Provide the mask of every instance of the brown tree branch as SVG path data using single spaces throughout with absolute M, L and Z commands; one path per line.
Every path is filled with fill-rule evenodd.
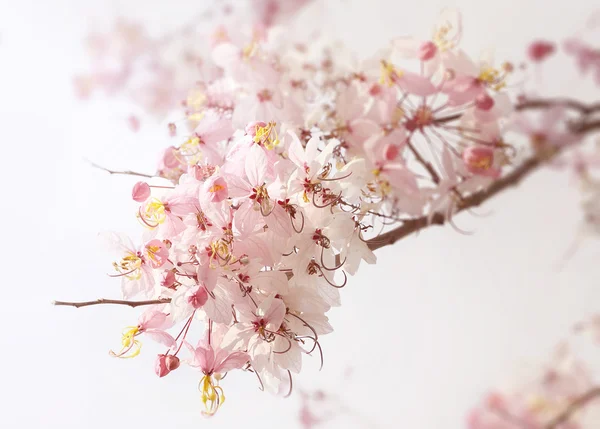
M 153 178 L 158 176 L 154 175 L 153 175 L 142 173 L 126 170 L 127 171 L 111 170 L 109 169 L 101 166 L 91 161 L 87 160 L 86 161 L 90 163 L 92 167 L 105 171 L 112 175 L 114 174 L 119 175 L 126 175 L 137 176 L 147 178 Z
M 492 183 L 487 189 L 463 198 L 459 204 L 457 213 L 477 206 L 504 190 L 518 184 L 538 168 L 560 153 L 570 145 L 560 146 L 550 157 L 543 158 L 532 156 L 508 174 Z M 432 216 L 424 216 L 404 221 L 401 226 L 379 235 L 367 241 L 369 248 L 375 250 L 388 245 L 392 245 L 397 241 L 413 233 L 432 225 L 444 225 L 447 220 L 443 214 L 436 213 Z M 600 129 L 600 120 L 586 121 L 585 117 L 580 121 L 572 126 L 572 133 L 583 134 Z M 545 100 L 535 100 L 535 108 L 547 108 L 553 106 L 553 101 Z M 587 112 L 596 112 L 600 105 L 591 105 L 584 109 Z M 445 117 L 443 121 L 448 122 L 450 117 Z M 516 108 L 521 109 L 526 107 L 519 107 L 525 104 L 521 104 Z
M 600 397 L 600 387 L 595 387 L 576 399 L 572 402 L 559 414 L 548 423 L 544 427 L 544 429 L 554 429 L 558 428 L 561 424 L 565 423 L 572 415 L 585 406 L 590 402 L 595 399 Z
M 122 305 L 129 306 L 133 308 L 140 306 L 160 304 L 163 304 L 171 302 L 171 298 L 161 298 L 153 300 L 137 301 L 119 300 L 105 299 L 101 298 L 93 301 L 77 302 L 53 301 L 52 304 L 56 306 L 69 306 L 77 308 L 95 305 L 104 304 Z

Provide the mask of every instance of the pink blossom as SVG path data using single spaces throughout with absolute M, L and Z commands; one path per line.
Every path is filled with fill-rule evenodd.
M 493 148 L 486 146 L 470 146 L 464 150 L 462 154 L 462 158 L 469 172 L 473 174 L 481 175 L 496 178 L 500 176 L 501 172 L 500 168 L 494 166 L 494 154 L 495 152 Z

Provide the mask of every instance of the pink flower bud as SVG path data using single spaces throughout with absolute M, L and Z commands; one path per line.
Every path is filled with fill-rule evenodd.
M 166 358 L 167 356 L 163 354 L 158 354 L 155 363 L 155 372 L 159 377 L 163 377 L 167 375 L 170 371 L 170 370 L 167 366 L 166 362 Z
M 426 41 L 420 45 L 418 52 L 418 56 L 421 61 L 427 61 L 431 59 L 436 55 L 437 51 L 437 47 L 434 43 L 430 41 Z
M 170 371 L 173 371 L 180 367 L 180 361 L 178 357 L 173 355 L 167 355 L 165 361 L 166 368 Z
M 204 286 L 199 285 L 190 289 L 186 294 L 187 302 L 191 305 L 196 309 L 200 308 L 207 302 L 208 298 L 208 294 Z
M 245 130 L 246 134 L 251 135 L 249 136 L 255 137 L 258 128 L 266 127 L 267 123 L 260 121 L 256 121 L 254 122 L 250 122 L 245 128 Z
M 163 153 L 161 161 L 161 165 L 168 169 L 172 168 L 176 168 L 180 163 L 180 162 L 175 155 L 176 153 L 175 154 L 176 149 L 173 147 L 168 147 Z
M 485 111 L 489 111 L 493 107 L 495 103 L 493 98 L 490 96 L 484 93 L 482 93 L 477 96 L 475 100 L 475 104 L 478 109 Z
M 172 288 L 176 282 L 176 278 L 174 272 L 170 270 L 166 270 L 162 273 L 161 286 L 168 288 Z
M 378 84 L 373 84 L 370 88 L 369 90 L 369 94 L 374 97 L 380 95 L 382 92 L 382 87 Z
M 145 182 L 137 182 L 134 186 L 132 192 L 132 197 L 134 201 L 139 202 L 143 202 L 147 200 L 151 193 L 150 186 Z
M 494 157 L 494 149 L 486 146 L 471 146 L 464 150 L 462 154 L 462 158 L 469 172 L 473 174 L 497 178 L 500 174 L 500 169 L 493 167 Z
M 180 361 L 178 357 L 171 355 L 158 354 L 155 363 L 155 372 L 159 377 L 163 377 L 172 371 L 176 370 L 180 365 Z
M 393 144 L 386 144 L 383 149 L 384 158 L 389 161 L 393 160 L 398 156 L 399 152 L 398 146 Z
M 527 52 L 530 59 L 535 62 L 540 62 L 544 60 L 555 52 L 556 48 L 555 44 L 551 42 L 540 40 L 535 41 L 529 45 Z

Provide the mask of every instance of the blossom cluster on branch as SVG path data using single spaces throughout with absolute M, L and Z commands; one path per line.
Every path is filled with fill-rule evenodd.
M 293 375 L 301 372 L 304 355 L 316 355 L 323 364 L 323 351 L 318 339 L 332 331 L 326 312 L 340 304 L 340 290 L 364 263 L 376 263 L 374 250 L 432 224 L 452 223 L 455 213 L 475 207 L 580 142 L 600 126 L 597 116 L 600 107 L 563 99 L 532 97 L 522 93 L 511 94 L 511 77 L 520 71 L 509 62 L 496 63 L 489 57 L 474 59 L 460 48 L 462 22 L 456 10 L 443 11 L 429 38 L 397 38 L 362 62 L 353 59 L 340 48 L 317 39 L 299 43 L 288 39 L 276 24 L 279 11 L 288 16 L 304 1 L 287 11 L 283 2 L 264 2 L 271 17 L 248 29 L 236 25 L 214 27 L 202 57 L 187 56 L 195 67 L 167 68 L 157 54 L 164 52 L 133 27 L 120 27 L 116 68 L 106 68 L 106 44 L 97 42 L 101 67 L 78 84 L 83 91 L 99 86 L 111 91 L 131 87 L 134 67 L 149 59 L 153 73 L 141 103 L 151 111 L 170 109 L 183 100 L 183 119 L 168 126 L 178 143 L 163 150 L 156 173 L 134 185 L 131 196 L 139 205 L 136 217 L 144 231 L 141 244 L 117 234 L 105 235 L 117 253 L 113 276 L 120 278 L 123 300 L 102 300 L 83 303 L 56 302 L 61 305 L 81 306 L 106 303 L 146 306 L 136 324 L 123 330 L 121 348 L 110 353 L 117 358 L 130 358 L 139 354 L 145 337 L 167 347 L 156 359 L 155 371 L 160 378 L 179 368 L 182 349 L 187 353 L 186 363 L 201 372 L 199 387 L 205 414 L 213 415 L 225 401 L 221 380 L 227 372 L 254 372 L 261 387 L 285 395 L 292 390 Z M 540 41 L 529 50 L 532 61 L 541 62 L 554 53 L 554 45 Z M 187 333 L 193 323 L 204 326 L 203 340 L 193 344 Z M 181 71 L 190 75 L 182 80 L 173 77 Z M 569 52 L 587 52 L 580 45 Z

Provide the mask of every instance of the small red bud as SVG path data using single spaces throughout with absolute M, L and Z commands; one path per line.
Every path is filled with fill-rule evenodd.
M 493 98 L 487 94 L 483 93 L 483 94 L 478 95 L 475 100 L 475 104 L 478 109 L 485 111 L 489 111 L 493 107 L 495 103 Z

